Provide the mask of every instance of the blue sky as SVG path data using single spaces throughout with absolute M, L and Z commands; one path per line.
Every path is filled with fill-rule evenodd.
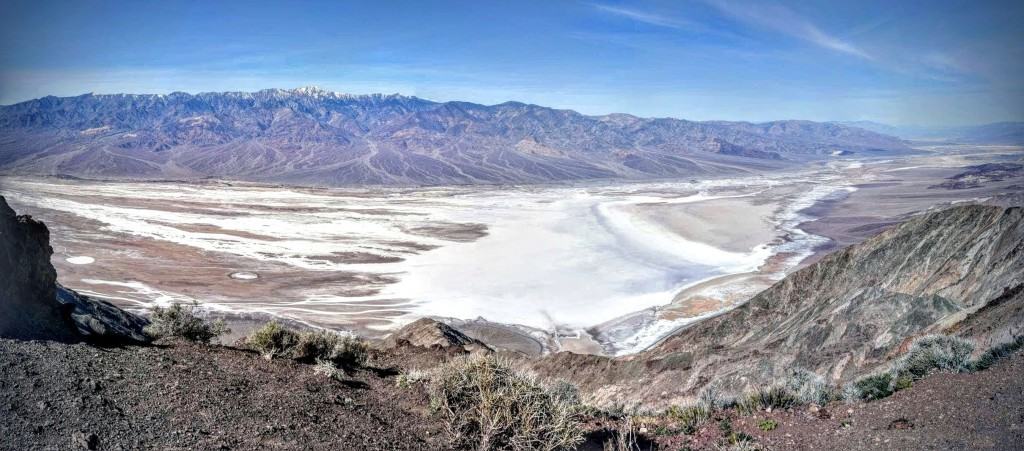
M 51 94 L 240 91 L 313 85 L 349 93 L 394 92 L 436 100 L 464 100 L 488 104 L 516 100 L 595 114 L 622 112 L 645 116 L 762 121 L 776 119 L 871 120 L 895 124 L 950 125 L 1024 119 L 1024 1 L 916 1 L 752 2 L 733 0 L 658 1 L 646 2 L 590 1 L 315 2 L 139 1 L 4 1 L 0 8 L 0 105 Z

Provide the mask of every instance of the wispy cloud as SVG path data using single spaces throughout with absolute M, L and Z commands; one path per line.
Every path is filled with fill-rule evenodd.
M 594 8 L 603 12 L 630 19 L 634 21 L 656 26 L 675 29 L 684 29 L 695 28 L 698 24 L 676 18 L 644 11 L 602 4 L 591 4 Z
M 853 44 L 830 34 L 826 32 L 808 19 L 781 5 L 773 3 L 740 3 L 730 0 L 704 0 L 709 4 L 724 14 L 744 23 L 773 31 L 806 41 L 823 48 L 869 60 L 874 59 L 872 55 Z

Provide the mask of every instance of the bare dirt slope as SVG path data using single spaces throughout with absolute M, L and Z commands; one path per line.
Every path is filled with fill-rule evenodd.
M 763 417 L 750 417 L 750 432 L 773 449 L 891 450 L 929 450 L 982 449 L 1003 450 L 1024 449 L 1024 354 L 1019 354 L 988 370 L 969 374 L 936 374 L 915 384 L 911 389 L 901 391 L 883 400 L 857 405 L 834 404 L 829 419 L 803 412 L 779 414 L 773 417 L 781 426 L 770 432 L 759 431 L 756 425 Z
M 142 346 L 102 348 L 89 345 L 0 339 L 0 445 L 2 449 L 357 449 L 442 449 L 440 428 L 425 411 L 430 406 L 423 394 L 394 388 L 394 379 L 363 370 L 344 383 L 313 372 L 313 366 L 278 360 L 268 361 L 253 353 L 228 348 L 181 343 L 166 347 Z

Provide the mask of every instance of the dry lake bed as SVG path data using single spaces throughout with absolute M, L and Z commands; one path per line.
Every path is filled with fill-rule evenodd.
M 952 203 L 1022 192 L 1024 180 L 1020 173 L 946 184 L 969 166 L 995 162 L 1022 162 L 1020 147 L 932 147 L 922 155 L 892 160 L 841 160 L 818 164 L 801 171 L 704 180 L 528 186 L 318 189 L 230 182 L 114 182 L 12 177 L 0 178 L 0 191 L 18 211 L 42 219 L 49 227 L 60 282 L 80 292 L 138 310 L 173 302 L 196 301 L 212 311 L 240 318 L 279 317 L 312 325 L 351 330 L 374 338 L 421 316 L 448 318 L 473 334 L 502 335 L 510 347 L 528 352 L 553 349 L 622 355 L 644 349 L 676 328 L 732 307 L 796 268 L 839 246 L 856 242 L 911 214 Z

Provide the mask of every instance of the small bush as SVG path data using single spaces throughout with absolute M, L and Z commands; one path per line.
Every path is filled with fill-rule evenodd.
M 935 371 L 964 372 L 971 370 L 971 362 L 970 357 L 974 349 L 974 345 L 971 341 L 958 337 L 938 335 L 929 335 L 915 340 L 909 351 L 894 364 L 893 369 L 895 378 L 909 377 L 914 382 Z
M 996 345 L 988 349 L 976 360 L 971 365 L 972 371 L 979 371 L 987 369 L 1000 360 L 1009 356 L 1021 349 L 1024 345 L 1024 335 L 1018 335 L 1008 342 Z
M 295 360 L 308 363 L 319 361 L 329 361 L 339 368 L 348 369 L 359 368 L 366 363 L 368 356 L 368 349 L 364 342 L 352 335 L 323 330 L 318 330 L 299 334 L 298 341 L 293 350 L 293 356 Z
M 743 432 L 733 432 L 726 437 L 728 444 L 732 445 L 736 445 L 744 443 L 754 443 L 755 439 L 750 435 Z
M 718 449 L 725 451 L 762 451 L 768 449 L 763 446 L 753 441 L 747 440 L 739 440 L 724 446 L 719 446 Z
M 715 384 L 710 384 L 702 389 L 698 394 L 697 405 L 702 407 L 712 412 L 718 410 L 736 406 L 736 398 L 723 394 L 719 388 Z
M 672 406 L 666 411 L 665 416 L 674 421 L 679 423 L 680 429 L 687 435 L 693 434 L 701 426 L 709 421 L 711 417 L 712 411 L 704 406 L 698 405 L 684 407 Z
M 534 377 L 514 370 L 504 361 L 491 356 L 455 360 L 439 368 L 432 377 L 429 388 L 432 407 L 446 423 L 446 431 L 453 447 L 483 450 L 504 449 L 514 450 L 541 449 L 571 449 L 582 442 L 583 433 L 577 415 L 578 405 L 568 403 L 549 389 L 538 383 Z
M 773 420 L 768 419 L 759 423 L 758 427 L 763 431 L 772 431 L 778 427 L 778 423 Z
M 784 385 L 786 389 L 793 393 L 801 404 L 814 404 L 822 406 L 837 398 L 835 390 L 820 376 L 815 373 L 805 369 L 798 368 L 792 371 Z
M 339 381 L 343 380 L 344 373 L 336 367 L 332 362 L 321 360 L 316 363 L 314 367 L 314 373 L 320 375 Z
M 197 315 L 199 309 L 197 301 L 186 307 L 182 304 L 174 304 L 167 308 L 155 307 L 150 318 L 150 324 L 144 328 L 144 332 L 154 339 L 175 337 L 202 343 L 210 343 L 213 338 L 231 332 L 222 320 L 210 322 Z
M 799 404 L 799 401 L 794 394 L 784 387 L 780 386 L 772 386 L 759 388 L 748 394 L 738 403 L 737 407 L 742 413 L 749 414 L 761 410 L 766 410 L 783 409 L 793 407 Z
M 870 400 L 874 400 L 884 398 L 890 396 L 894 391 L 894 379 L 892 374 L 887 372 L 865 376 L 853 382 L 847 391 L 849 399 Z
M 246 343 L 253 349 L 259 352 L 268 359 L 289 353 L 295 347 L 299 340 L 299 335 L 293 331 L 285 328 L 275 321 L 270 321 L 262 327 L 254 332 L 246 339 Z
M 418 384 L 429 382 L 430 374 L 426 371 L 415 369 L 411 369 L 400 374 L 396 380 L 396 386 L 403 388 L 408 388 Z
M 940 335 L 929 335 L 915 340 L 906 354 L 897 359 L 887 371 L 862 377 L 848 386 L 845 395 L 848 400 L 875 400 L 887 397 L 898 391 L 911 387 L 915 381 L 919 380 L 934 372 L 944 371 L 949 372 L 968 372 L 976 368 L 976 363 L 969 360 L 975 345 L 969 340 L 957 337 Z
M 913 385 L 913 379 L 909 377 L 898 377 L 893 383 L 893 392 L 903 390 L 909 388 Z

